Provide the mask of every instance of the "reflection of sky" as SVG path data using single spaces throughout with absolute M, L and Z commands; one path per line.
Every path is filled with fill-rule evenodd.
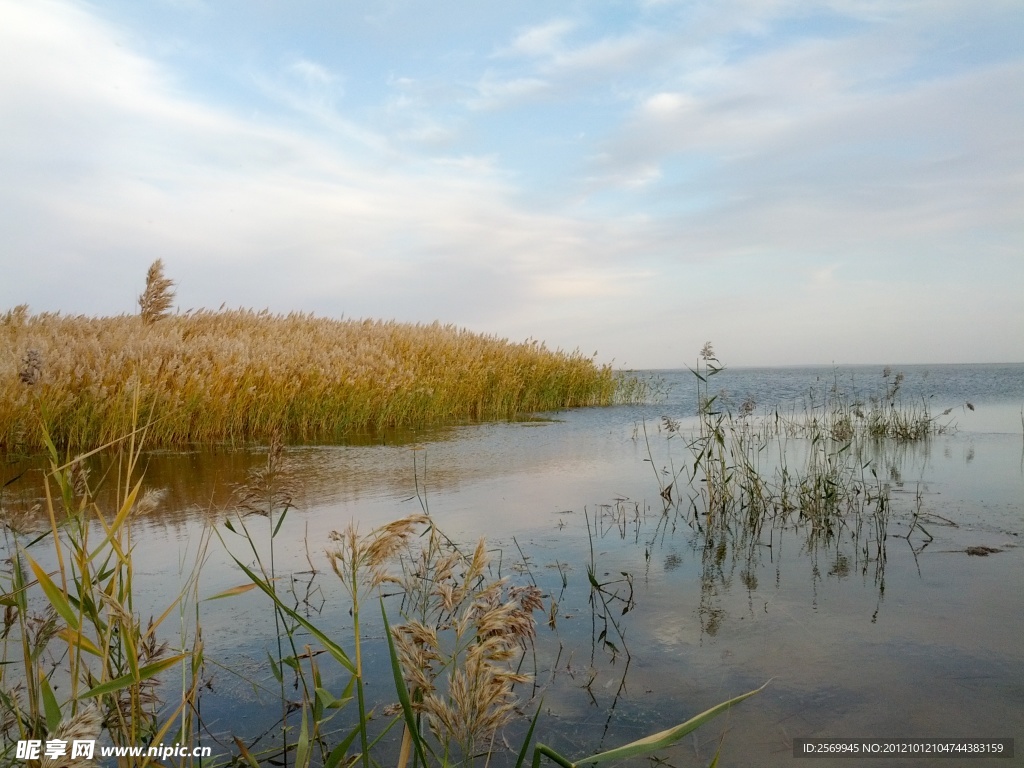
M 352 4 L 139 3 L 0 2 L 0 122 L 0 231 L 4 236 L 0 309 L 26 301 L 35 310 L 96 313 L 132 312 L 147 265 L 164 257 L 182 308 L 227 305 L 428 322 L 436 319 L 518 340 L 530 336 L 632 367 L 676 366 L 712 336 L 737 364 L 1016 360 L 1024 346 L 1020 307 L 1021 135 L 1021 6 L 1016 3 L 752 3 L 747 0 L 594 4 L 556 9 L 545 3 L 430 6 L 401 1 L 370 10 Z M 52 291 L 52 274 L 89 290 Z

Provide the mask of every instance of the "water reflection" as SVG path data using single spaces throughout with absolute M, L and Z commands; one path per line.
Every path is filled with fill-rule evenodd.
M 915 736 L 957 731 L 1013 734 L 1024 691 L 1024 599 L 1021 595 L 1024 466 L 1019 433 L 964 432 L 915 443 L 862 441 L 846 454 L 857 483 L 831 469 L 806 439 L 750 448 L 756 474 L 773 486 L 724 514 L 709 515 L 706 484 L 682 438 L 665 429 L 661 418 L 674 405 L 558 413 L 559 421 L 458 428 L 412 444 L 289 448 L 284 455 L 297 495 L 279 538 L 278 563 L 297 604 L 336 638 L 348 637 L 353 622 L 323 554 L 329 533 L 356 519 L 366 529 L 419 509 L 418 491 L 439 526 L 464 545 L 486 534 L 506 573 L 541 587 L 549 610 L 537 642 L 537 691 L 544 695 L 549 740 L 577 755 L 668 727 L 725 698 L 774 678 L 770 689 L 731 713 L 722 760 L 737 764 L 788 765 L 787 739 L 816 735 Z M 265 449 L 152 453 L 145 458 L 145 484 L 166 491 L 163 500 L 138 523 L 139 586 L 156 606 L 206 526 L 221 526 L 238 505 L 238 489 L 266 459 Z M 199 606 L 208 657 L 203 709 L 213 735 L 231 749 L 231 734 L 259 735 L 280 716 L 266 654 L 273 642 L 266 602 L 254 593 Z M 860 489 L 837 516 L 821 516 L 800 500 L 800 478 L 815 459 L 827 479 Z M 1 503 L 6 520 L 28 515 L 42 499 L 39 465 L 7 466 Z M 245 581 L 229 557 L 215 546 L 202 578 L 205 598 Z M 386 656 L 368 650 L 367 667 L 377 677 L 374 704 L 388 705 Z M 692 746 L 698 764 L 708 764 L 722 730 L 715 728 Z M 93 457 L 90 477 L 100 479 L 117 464 L 114 456 Z M 1000 550 L 986 557 L 968 555 L 971 546 Z M 364 633 L 379 640 L 382 628 L 371 620 Z M 228 545 L 246 563 L 244 551 L 228 536 Z M 325 685 L 342 679 L 327 668 Z M 650 449 L 637 426 L 647 423 Z M 661 492 L 669 479 L 674 483 L 670 499 Z M 784 467 L 791 481 L 782 494 Z

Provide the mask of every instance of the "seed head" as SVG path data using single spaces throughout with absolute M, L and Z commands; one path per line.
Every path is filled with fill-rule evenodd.
M 34 386 L 40 380 L 42 368 L 42 358 L 40 352 L 35 349 L 29 349 L 24 355 L 21 360 L 21 365 L 19 373 L 20 380 L 25 384 L 29 386 Z
M 162 259 L 157 259 L 150 267 L 147 273 L 145 291 L 139 296 L 140 314 L 144 323 L 148 325 L 166 317 L 172 305 L 175 294 L 173 288 L 174 282 L 164 276 Z
M 69 753 L 73 741 L 97 740 L 102 726 L 102 717 L 98 708 L 94 703 L 82 708 L 75 716 L 61 722 L 50 736 L 50 740 L 59 740 L 67 743 Z M 81 757 L 71 758 L 68 753 L 55 758 L 45 757 L 40 761 L 40 768 L 93 768 L 94 762 Z

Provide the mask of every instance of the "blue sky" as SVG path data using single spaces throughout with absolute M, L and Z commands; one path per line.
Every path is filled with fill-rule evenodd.
M 133 313 L 148 264 L 160 257 L 177 283 L 179 308 L 234 306 L 454 324 L 516 340 L 532 337 L 627 367 L 682 367 L 709 338 L 724 361 L 735 365 L 1023 361 L 1024 348 L 1024 3 L 941 0 L 749 0 L 550 3 L 132 0 L 100 2 L 0 0 L 0 311 L 27 302 L 33 311 L 97 314 Z

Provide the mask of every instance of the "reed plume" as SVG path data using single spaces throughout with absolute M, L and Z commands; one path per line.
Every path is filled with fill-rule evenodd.
M 58 740 L 66 743 L 65 754 L 57 757 L 44 756 L 39 764 L 39 768 L 94 768 L 95 762 L 91 759 L 79 756 L 73 757 L 73 744 L 77 741 L 97 741 L 102 727 L 102 717 L 98 708 L 94 703 L 82 708 L 73 717 L 62 720 L 53 733 L 49 735 L 47 740 Z
M 162 259 L 157 259 L 150 267 L 147 273 L 145 290 L 139 297 L 140 313 L 143 323 L 149 325 L 167 316 L 172 305 L 175 294 L 173 290 L 174 282 L 164 276 Z
M 489 745 L 496 732 L 514 717 L 517 703 L 515 685 L 528 682 L 531 677 L 518 671 L 518 662 L 535 635 L 534 611 L 544 610 L 540 590 L 533 586 L 509 586 L 507 579 L 489 579 L 486 543 L 482 538 L 468 557 L 433 527 L 426 544 L 405 566 L 403 577 L 397 579 L 405 596 L 405 623 L 392 628 L 396 651 L 416 711 L 425 717 L 435 738 L 444 746 L 446 755 L 456 745 L 467 760 Z

